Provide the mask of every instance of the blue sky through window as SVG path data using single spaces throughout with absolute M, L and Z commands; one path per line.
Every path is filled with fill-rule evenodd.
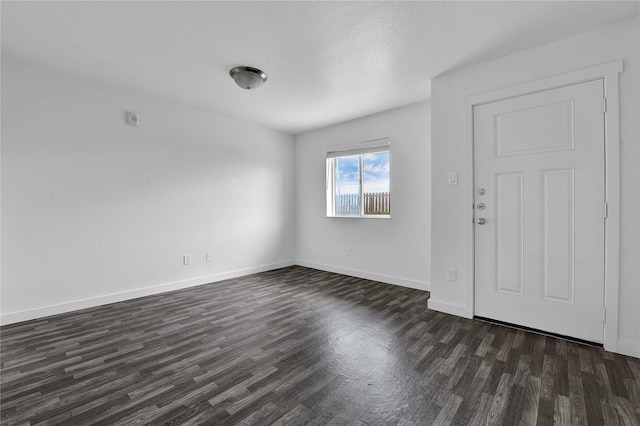
M 364 154 L 363 163 L 363 193 L 369 193 L 390 192 L 389 185 L 389 151 L 384 152 Z
M 363 154 L 363 186 L 362 190 L 366 193 L 389 192 L 389 151 L 384 152 Z M 356 194 L 360 193 L 360 166 L 359 155 L 340 157 L 335 159 L 336 194 Z
M 346 194 L 359 194 L 359 155 L 339 157 L 335 159 L 336 191 L 337 195 Z

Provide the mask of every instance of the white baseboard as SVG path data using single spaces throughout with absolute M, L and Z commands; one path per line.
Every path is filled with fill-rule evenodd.
M 468 308 L 464 306 L 452 304 L 435 300 L 431 297 L 427 302 L 428 309 L 430 309 L 441 312 L 458 316 L 470 319 L 474 316 L 470 313 Z
M 295 264 L 300 266 L 351 276 L 391 284 L 426 291 L 430 291 L 431 287 L 429 282 L 424 282 L 380 274 L 345 268 L 329 265 L 303 260 L 296 260 Z
M 237 270 L 168 283 L 100 296 L 72 301 L 59 304 L 41 307 L 28 310 L 4 314 L 0 315 L 0 325 L 4 325 L 31 320 L 78 310 L 157 294 L 175 290 L 187 288 L 266 271 L 277 269 L 294 265 L 295 261 L 284 261 L 281 262 Z
M 612 351 L 620 354 L 625 355 L 637 358 L 640 358 L 640 342 L 629 339 L 621 339 L 623 340 L 618 340 L 616 350 Z

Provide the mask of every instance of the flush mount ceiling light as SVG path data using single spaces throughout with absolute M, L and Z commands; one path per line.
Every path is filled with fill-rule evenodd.
M 230 75 L 234 80 L 239 87 L 249 90 L 257 88 L 261 85 L 267 80 L 267 76 L 264 72 L 259 69 L 251 67 L 245 66 L 239 66 L 230 70 Z

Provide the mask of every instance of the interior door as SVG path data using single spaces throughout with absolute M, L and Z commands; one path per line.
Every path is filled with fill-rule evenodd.
M 596 80 L 474 106 L 475 252 L 475 315 L 596 342 L 603 342 L 605 189 L 603 80 Z

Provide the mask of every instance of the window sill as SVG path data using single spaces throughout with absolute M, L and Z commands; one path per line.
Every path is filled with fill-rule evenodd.
M 376 215 L 356 216 L 334 216 L 328 215 L 325 217 L 329 218 L 350 219 L 392 219 L 392 215 Z

